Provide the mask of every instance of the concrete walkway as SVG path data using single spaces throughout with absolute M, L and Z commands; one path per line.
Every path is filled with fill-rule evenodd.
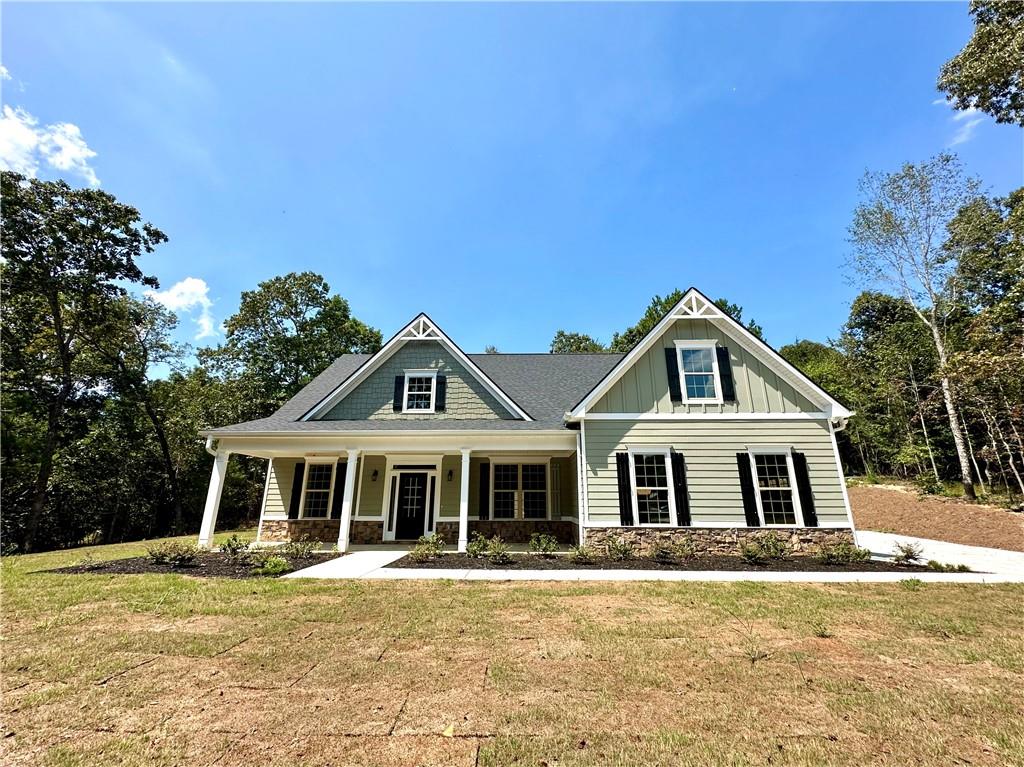
M 894 554 L 895 546 L 900 543 L 916 545 L 921 550 L 923 561 L 934 560 L 944 564 L 965 564 L 975 571 L 997 573 L 1024 577 L 1024 553 L 992 548 L 965 545 L 936 540 L 870 531 L 857 531 L 856 536 L 858 545 L 869 549 L 875 557 L 882 559 L 891 559 Z
M 282 576 L 286 578 L 415 580 L 504 581 L 609 581 L 616 582 L 646 581 L 761 582 L 792 583 L 874 583 L 897 582 L 911 578 L 934 583 L 987 583 L 1024 582 L 1024 569 L 1013 572 L 992 572 L 993 567 L 984 568 L 990 571 L 958 574 L 923 571 L 919 573 L 881 572 L 848 573 L 840 572 L 770 572 L 596 570 L 497 570 L 386 568 L 393 562 L 405 555 L 407 551 L 376 551 L 355 552 Z

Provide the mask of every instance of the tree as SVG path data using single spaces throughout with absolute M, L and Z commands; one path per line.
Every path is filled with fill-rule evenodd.
M 979 181 L 965 177 L 958 160 L 954 155 L 942 154 L 922 164 L 905 164 L 901 170 L 892 174 L 866 173 L 860 185 L 861 201 L 855 210 L 849 233 L 852 246 L 851 266 L 869 284 L 887 285 L 905 299 L 929 332 L 938 358 L 943 399 L 960 466 L 961 479 L 966 497 L 975 498 L 971 467 L 957 405 L 957 397 L 948 374 L 949 353 L 947 333 L 952 315 L 957 309 L 955 285 L 950 279 L 955 271 L 959 247 L 951 250 L 946 241 L 947 227 L 961 209 L 979 198 Z
M 495 354 L 499 353 L 497 347 L 493 345 L 487 345 L 484 350 L 484 354 Z
M 581 353 L 597 353 L 607 351 L 605 346 L 588 335 L 572 332 L 567 332 L 563 330 L 557 330 L 550 347 L 550 353 L 560 354 Z
M 340 296 L 331 294 L 330 285 L 320 276 L 310 271 L 276 277 L 259 284 L 256 290 L 243 292 L 238 312 L 226 320 L 226 342 L 215 348 L 199 350 L 199 360 L 227 378 L 247 378 L 253 393 L 251 418 L 265 416 L 293 395 L 339 356 L 346 353 L 373 353 L 382 345 L 381 333 L 352 316 L 348 302 Z
M 1 240 L 4 258 L 2 317 L 5 391 L 24 394 L 45 410 L 46 425 L 37 456 L 38 464 L 25 530 L 25 548 L 31 551 L 46 504 L 48 488 L 69 402 L 77 397 L 87 396 L 101 374 L 84 336 L 85 328 L 104 322 L 116 298 L 125 295 L 124 282 L 158 287 L 157 279 L 143 275 L 135 260 L 166 240 L 166 235 L 149 223 L 142 223 L 138 210 L 97 189 L 74 189 L 62 181 L 38 181 L 4 170 L 0 184 L 3 199 Z
M 612 351 L 627 352 L 632 348 L 680 301 L 684 295 L 683 291 L 677 289 L 663 297 L 659 295 L 654 296 L 644 314 L 638 322 L 621 333 L 614 333 L 610 346 Z M 714 302 L 720 309 L 738 322 L 742 322 L 742 307 L 732 303 L 722 297 Z M 763 339 L 762 329 L 755 321 L 751 320 L 747 323 L 747 329 L 758 337 Z
M 998 123 L 1014 123 L 1024 126 L 1024 3 L 1005 0 L 971 0 L 970 11 L 976 23 L 974 34 L 963 50 L 942 67 L 937 88 L 945 92 L 958 110 L 975 108 L 994 116 Z

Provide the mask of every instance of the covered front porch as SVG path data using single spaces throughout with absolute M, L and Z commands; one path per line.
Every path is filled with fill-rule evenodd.
M 268 464 L 257 541 L 265 546 L 302 539 L 337 545 L 339 551 L 348 551 L 354 546 L 396 546 L 412 544 L 421 536 L 436 534 L 460 552 L 476 532 L 488 538 L 497 535 L 510 544 L 527 544 L 534 533 L 551 534 L 563 545 L 579 542 L 579 508 L 578 455 L 573 434 L 531 435 L 528 441 L 519 435 L 461 438 L 457 446 L 437 439 L 417 439 L 403 435 L 400 443 L 364 436 L 358 441 L 330 435 L 331 439 L 302 437 L 272 442 L 266 439 L 221 440 L 213 450 L 215 461 L 199 543 L 209 547 L 215 526 L 220 492 L 231 453 L 267 458 Z

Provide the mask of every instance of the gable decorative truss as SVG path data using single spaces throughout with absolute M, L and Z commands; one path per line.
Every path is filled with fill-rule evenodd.
M 512 415 L 527 421 L 534 420 L 518 404 L 483 372 L 426 314 L 421 313 L 405 326 L 328 395 L 307 412 L 300 420 L 305 421 L 313 420 L 327 412 L 356 388 L 389 358 L 410 341 L 433 341 L 439 344 L 462 364 Z
M 661 337 L 676 320 L 703 319 L 711 322 L 814 403 L 820 406 L 829 419 L 843 424 L 853 413 L 787 361 L 775 350 L 722 310 L 710 299 L 695 288 L 690 287 L 680 300 L 612 369 L 567 415 L 568 421 L 586 417 L 588 407 L 600 399 Z

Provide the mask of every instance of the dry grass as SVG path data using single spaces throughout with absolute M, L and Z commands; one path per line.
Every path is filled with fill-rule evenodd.
M 1024 590 L 1020 586 L 679 584 L 505 584 L 428 582 L 333 582 L 201 580 L 178 576 L 30 575 L 29 570 L 74 563 L 78 554 L 49 554 L 3 561 L 3 735 L 0 760 L 4 765 L 621 765 L 1024 764 Z M 123 556 L 137 552 L 130 547 L 109 547 L 99 554 Z

